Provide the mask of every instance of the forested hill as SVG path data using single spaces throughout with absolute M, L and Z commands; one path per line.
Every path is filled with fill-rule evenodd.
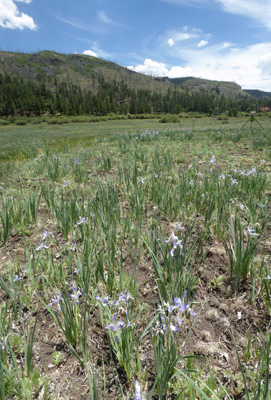
M 38 116 L 48 113 L 52 115 L 58 114 L 69 115 L 105 115 L 109 113 L 124 114 L 157 114 L 166 113 L 177 114 L 185 112 L 202 113 L 209 115 L 226 113 L 233 116 L 237 115 L 238 111 L 247 112 L 264 107 L 271 107 L 271 99 L 255 100 L 252 96 L 240 94 L 241 89 L 237 84 L 232 84 L 236 90 L 235 95 L 230 94 L 231 83 L 227 85 L 228 91 L 223 89 L 217 81 L 213 91 L 202 87 L 198 90 L 186 87 L 179 87 L 180 82 L 171 81 L 167 78 L 156 78 L 137 73 L 113 63 L 93 57 L 75 54 L 71 55 L 66 55 L 45 51 L 36 54 L 29 54 L 0 52 L 0 118 L 14 116 Z M 185 84 L 190 81 L 198 83 L 198 79 L 190 78 L 185 80 L 181 78 Z
M 93 93 L 97 93 L 100 87 L 101 81 L 112 83 L 125 83 L 130 89 L 137 90 L 143 89 L 153 92 L 166 93 L 169 88 L 174 87 L 168 78 L 156 78 L 135 72 L 111 62 L 98 58 L 85 55 L 75 54 L 62 54 L 51 51 L 44 51 L 32 54 L 4 52 L 0 50 L 0 73 L 4 74 L 8 74 L 12 77 L 21 77 L 24 79 L 45 83 L 48 88 L 55 89 L 55 78 L 60 83 L 62 82 L 71 83 L 78 86 L 84 91 L 90 91 Z
M 248 90 L 243 90 L 247 93 L 257 99 L 271 98 L 271 92 L 267 92 L 259 90 L 246 89 Z
M 246 96 L 250 93 L 247 93 L 240 88 L 242 87 L 233 82 L 216 81 L 210 80 L 191 77 L 186 77 L 182 78 L 174 78 L 169 80 L 178 87 L 191 92 L 200 92 L 204 91 L 204 92 L 223 95 L 226 97 Z

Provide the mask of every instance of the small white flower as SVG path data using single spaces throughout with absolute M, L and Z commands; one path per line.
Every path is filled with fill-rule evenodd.
M 44 241 L 47 237 L 52 235 L 52 232 L 51 232 L 44 230 L 43 237 L 42 236 L 42 241 Z
M 37 248 L 34 250 L 38 251 L 43 249 L 47 249 L 50 247 L 44 244 L 46 243 L 42 242 L 41 242 Z
M 256 233 L 255 230 L 248 228 L 247 227 L 247 231 L 249 235 L 250 236 L 254 236 L 258 237 L 260 235 Z
M 141 392 L 140 394 L 141 390 L 140 385 L 138 381 L 136 379 L 135 388 L 135 399 L 133 400 L 141 400 Z
M 138 182 L 136 183 L 140 183 L 144 184 L 145 183 L 145 179 L 147 178 L 140 177 Z
M 245 206 L 241 203 L 239 202 L 237 205 L 242 211 L 245 210 Z
M 14 277 L 13 282 L 17 282 L 23 279 L 23 277 L 20 277 L 19 279 L 18 275 L 14 275 Z
M 86 220 L 87 219 L 83 217 L 79 217 L 79 222 L 78 220 L 77 225 L 83 224 L 87 222 Z
M 211 153 L 212 155 L 211 160 L 210 158 L 209 166 L 213 165 L 214 167 L 216 165 L 216 161 L 215 157 L 213 153 Z
M 178 232 L 179 232 L 185 228 L 183 227 L 182 227 L 181 223 L 177 222 L 176 222 L 175 226 Z

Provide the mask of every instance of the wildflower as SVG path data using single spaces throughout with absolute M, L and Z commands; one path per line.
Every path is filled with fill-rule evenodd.
M 45 244 L 44 242 L 40 242 L 39 246 L 34 250 L 38 251 L 44 249 L 44 248 L 47 249 L 50 247 L 46 245 Z
M 164 332 L 165 330 L 166 332 L 167 326 L 166 320 L 168 321 L 169 318 L 166 316 L 165 318 L 165 315 L 161 313 L 160 316 L 162 321 L 162 325 L 161 326 Z
M 177 308 L 179 313 L 182 314 L 186 312 L 189 312 L 194 318 L 194 314 L 190 307 L 190 305 L 187 305 L 184 301 L 185 298 L 187 294 L 187 290 L 184 294 L 182 301 L 180 298 L 174 298 L 174 302 L 176 307 Z
M 209 166 L 213 165 L 214 167 L 216 164 L 216 160 L 214 155 L 211 151 L 212 156 L 209 163 Z
M 194 183 L 192 179 L 189 184 L 191 188 L 194 186 Z
M 220 174 L 219 177 L 219 179 L 223 179 L 224 180 L 225 179 L 225 175 L 224 174 Z
M 254 236 L 258 237 L 260 235 L 256 233 L 255 230 L 248 228 L 247 227 L 247 231 L 249 235 L 250 236 Z
M 170 329 L 174 332 L 175 332 L 179 331 L 179 327 L 175 326 L 171 323 L 170 324 Z
M 173 258 L 174 254 L 174 250 L 178 247 L 179 247 L 181 251 L 183 249 L 182 240 L 178 240 L 174 245 L 173 248 L 172 248 L 170 253 Z
M 260 207 L 262 210 L 265 206 L 262 204 L 257 204 L 259 208 Z
M 43 236 L 41 240 L 44 241 L 47 237 L 52 235 L 52 232 L 51 232 L 44 230 Z
M 177 222 L 175 225 L 176 228 L 178 232 L 179 232 L 185 228 L 183 227 L 182 227 L 181 223 Z
M 57 306 L 58 311 L 62 312 L 61 311 L 60 300 L 63 299 L 62 296 L 61 292 L 57 297 L 55 294 L 56 293 L 53 293 L 54 297 L 55 298 L 51 299 L 51 303 L 52 302 L 51 304 L 50 302 L 48 306 L 50 307 L 52 303 L 56 304 Z
M 164 306 L 165 306 L 169 314 L 173 314 L 172 313 L 176 308 L 176 306 L 174 305 L 170 306 L 168 302 L 166 304 L 164 301 Z
M 74 164 L 76 165 L 80 165 L 80 164 L 76 158 L 73 158 Z
M 6 347 L 8 335 L 4 340 L 3 342 L 0 342 L 0 347 L 2 351 L 4 351 Z
M 79 304 L 79 297 L 81 297 L 83 293 L 83 288 L 81 291 L 79 290 L 76 291 L 76 286 L 74 286 L 73 289 L 74 294 L 70 294 L 70 298 L 71 296 L 73 300 L 76 301 L 77 304 Z
M 238 184 L 237 180 L 232 178 L 231 181 L 231 186 L 236 185 Z
M 87 219 L 83 217 L 79 217 L 79 222 L 78 220 L 77 225 L 83 224 L 87 222 L 86 220 Z
M 245 206 L 241 203 L 239 202 L 237 205 L 242 211 L 245 210 Z
M 17 282 L 23 279 L 22 277 L 20 278 L 19 279 L 18 275 L 14 275 L 14 277 L 13 282 Z
M 182 244 L 182 240 L 179 240 L 177 236 L 172 232 L 168 239 L 164 242 L 167 243 L 168 243 L 172 241 L 173 245 L 173 248 L 172 248 L 170 253 L 173 258 L 174 255 L 174 250 L 178 247 L 179 247 L 181 251 L 183 247 Z
M 158 336 L 158 335 L 160 332 L 163 336 L 165 332 L 165 326 L 160 324 L 157 322 L 156 321 L 156 326 L 152 328 L 153 334 L 153 335 Z
M 126 289 L 123 294 L 118 294 L 119 299 L 116 301 L 115 305 L 118 306 L 120 302 L 123 302 L 126 306 L 131 298 L 133 301 L 134 299 L 128 291 L 127 293 L 127 289 Z
M 251 175 L 256 176 L 256 169 L 254 168 L 250 170 L 247 174 L 247 176 Z
M 79 274 L 81 270 L 81 266 L 77 269 L 76 267 L 74 270 L 74 274 L 79 275 Z
M 174 234 L 173 230 L 171 234 L 169 237 L 166 241 L 163 242 L 168 243 L 172 241 L 174 246 L 175 244 L 178 240 L 178 237 Z
M 141 396 L 140 392 L 141 390 L 139 382 L 136 380 L 135 387 L 135 399 L 133 400 L 141 400 Z
M 114 322 L 112 322 L 103 329 L 110 329 L 111 331 L 116 333 L 115 338 L 116 343 L 118 339 L 117 333 L 119 329 L 121 329 L 124 324 L 124 322 L 123 321 L 119 321 L 117 322 L 116 318 L 116 314 L 114 314 L 113 321 Z
M 101 302 L 103 306 L 107 306 L 109 303 L 110 296 L 108 296 L 103 299 L 100 297 L 99 296 L 95 296 L 96 300 L 97 300 Z
M 268 274 L 266 278 L 263 279 L 267 280 L 271 280 L 271 276 L 269 275 Z
M 142 178 L 144 177 L 140 177 L 138 182 L 136 183 L 140 183 L 144 184 L 145 182 L 146 177 Z

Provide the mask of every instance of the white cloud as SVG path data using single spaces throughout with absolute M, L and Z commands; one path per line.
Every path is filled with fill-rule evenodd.
M 182 41 L 197 37 L 198 37 L 198 34 L 193 33 L 179 32 L 181 33 L 176 33 L 175 36 L 175 41 L 179 42 Z
M 243 48 L 238 48 L 229 43 L 223 43 L 211 46 L 204 47 L 200 52 L 194 48 L 183 48 L 181 45 L 179 49 L 174 48 L 174 58 L 179 58 L 180 62 L 176 62 L 170 67 L 164 63 L 148 59 L 144 60 L 144 64 L 128 67 L 134 71 L 157 76 L 167 76 L 171 78 L 176 77 L 193 76 L 213 80 L 217 80 L 235 82 L 245 89 L 258 89 L 266 91 L 270 91 L 271 83 L 271 42 L 269 43 L 261 43 Z M 167 47 L 170 54 L 172 50 Z
M 230 13 L 244 16 L 249 18 L 258 20 L 263 24 L 270 28 L 271 28 L 271 5 L 270 0 L 214 0 L 219 3 L 221 3 L 225 11 Z
M 192 69 L 189 67 L 184 67 L 184 68 L 180 66 L 173 66 L 169 71 L 167 76 L 170 78 L 174 78 L 183 77 L 191 76 L 193 73 Z
M 97 53 L 96 53 L 91 50 L 86 50 L 81 54 L 90 56 L 94 57 L 98 57 Z
M 201 40 L 197 45 L 199 48 L 204 47 L 208 44 L 208 41 L 204 40 Z
M 264 77 L 267 77 L 271 78 L 271 52 L 266 54 L 265 54 L 259 57 L 257 65 L 257 67 L 261 70 Z
M 170 78 L 189 76 L 192 74 L 192 70 L 189 66 L 184 68 L 180 66 L 175 66 L 171 68 L 168 68 L 165 64 L 161 62 L 157 62 L 150 59 L 146 59 L 142 65 L 137 65 L 136 67 L 130 66 L 126 67 L 136 72 L 143 73 L 149 75 L 162 77 L 166 76 Z
M 238 48 L 231 45 L 222 43 L 221 46 L 209 46 L 205 48 L 200 52 L 191 50 L 186 52 L 186 65 L 192 69 L 194 76 L 215 80 L 234 81 L 244 88 L 259 89 L 267 91 L 271 88 L 271 63 L 268 54 L 271 54 L 271 43 L 261 43 L 243 48 Z
M 206 39 L 210 38 L 211 36 L 210 34 L 206 34 L 204 35 L 200 29 L 186 26 L 185 26 L 180 30 L 170 30 L 166 32 L 159 37 L 157 41 L 158 44 L 167 47 L 171 47 L 175 44 L 178 48 L 178 44 L 182 43 L 182 48 L 184 45 L 188 45 L 192 42 L 196 43 L 199 39 L 200 37 L 204 37 L 205 40 L 202 39 L 201 44 L 201 46 L 206 45 L 208 42 L 205 43 Z
M 99 11 L 98 14 L 98 19 L 102 22 L 106 24 L 114 24 L 114 21 L 108 17 L 107 16 L 103 11 Z
M 271 29 L 271 4 L 270 0 L 161 0 L 164 2 L 172 4 L 181 5 L 199 5 L 210 4 L 215 2 L 219 4 L 223 7 L 224 11 L 230 13 L 243 16 L 252 19 L 256 20 Z
M 37 26 L 34 21 L 33 18 L 26 14 L 19 11 L 16 5 L 13 0 L 0 0 L 0 26 L 4 28 L 13 29 L 18 29 L 22 30 L 26 28 L 33 30 L 37 30 Z M 32 0 L 17 0 L 17 1 L 29 4 Z
M 144 64 L 142 65 L 137 65 L 136 67 L 130 66 L 126 67 L 136 72 L 143 73 L 148 75 L 159 76 L 167 76 L 168 72 L 168 70 L 165 64 L 161 62 L 157 62 L 150 59 L 145 59 Z

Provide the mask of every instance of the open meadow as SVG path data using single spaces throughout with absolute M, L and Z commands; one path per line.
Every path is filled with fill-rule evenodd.
M 0 399 L 81 400 L 121 399 L 238 400 L 270 400 L 271 290 L 271 117 L 259 117 L 262 128 L 255 122 L 246 124 L 248 117 L 220 120 L 213 118 L 182 118 L 179 123 L 163 124 L 155 120 L 123 120 L 86 123 L 7 125 L 0 128 Z

